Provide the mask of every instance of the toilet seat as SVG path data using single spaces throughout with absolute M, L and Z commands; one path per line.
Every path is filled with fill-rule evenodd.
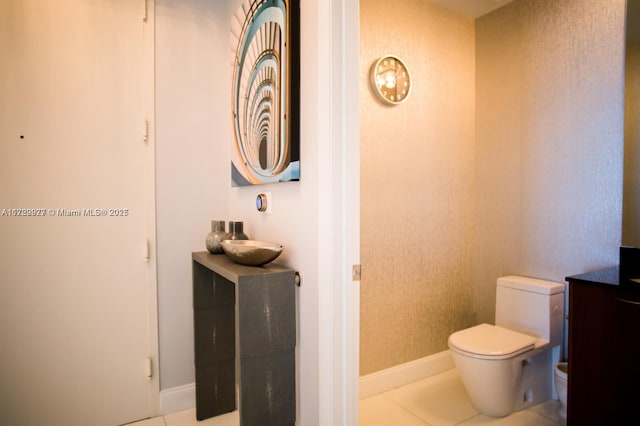
M 449 346 L 453 350 L 471 357 L 485 359 L 498 360 L 511 358 L 528 351 L 534 349 L 537 340 L 535 337 L 497 326 L 486 324 L 480 324 L 480 325 L 453 333 L 449 338 Z

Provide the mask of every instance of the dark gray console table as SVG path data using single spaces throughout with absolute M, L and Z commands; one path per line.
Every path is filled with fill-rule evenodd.
M 196 390 L 196 418 L 200 420 L 239 409 L 240 426 L 265 425 L 295 425 L 296 416 L 295 359 L 296 331 L 295 294 L 295 271 L 275 264 L 253 267 L 236 264 L 223 254 L 212 254 L 205 252 L 192 252 Z

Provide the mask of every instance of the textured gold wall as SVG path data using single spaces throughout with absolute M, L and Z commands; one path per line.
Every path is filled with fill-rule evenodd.
M 494 322 L 496 277 L 512 273 L 563 281 L 565 276 L 617 263 L 622 211 L 622 180 L 624 0 L 520 0 L 475 21 L 429 4 L 427 0 L 361 0 L 361 259 L 364 271 L 361 286 L 361 374 L 366 374 L 445 350 L 448 334 L 476 322 Z M 370 63 L 386 52 L 405 58 L 414 79 L 414 90 L 406 104 L 388 108 L 376 102 L 367 82 Z
M 617 264 L 621 233 L 623 133 L 624 0 L 518 0 L 476 21 L 477 122 L 476 135 L 476 190 L 477 202 L 474 277 L 474 304 L 480 321 L 492 322 L 494 318 L 496 276 L 513 273 L 561 281 L 568 275 Z
M 622 240 L 623 244 L 640 247 L 640 124 L 640 44 L 627 46 L 626 60 L 625 111 L 625 146 L 624 169 L 623 218 L 623 235 Z M 633 21 L 633 25 L 638 25 L 638 21 Z
M 361 72 L 360 92 L 361 114 L 361 255 L 363 274 L 361 285 L 361 375 L 446 350 L 448 334 L 471 324 L 471 253 L 473 233 L 474 93 L 474 21 L 422 0 L 361 0 Z M 413 80 L 412 92 L 406 103 L 393 107 L 381 105 L 369 88 L 369 67 L 379 57 L 387 53 L 399 55 L 409 67 Z

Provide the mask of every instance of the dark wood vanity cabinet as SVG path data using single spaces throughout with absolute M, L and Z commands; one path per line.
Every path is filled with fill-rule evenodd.
M 613 365 L 617 372 L 617 408 L 620 412 L 620 418 L 626 420 L 633 420 L 630 424 L 640 424 L 640 335 L 637 330 L 640 325 L 640 294 L 622 292 L 616 299 L 616 314 L 618 322 L 617 337 L 616 341 L 618 358 Z
M 213 255 L 207 252 L 194 252 L 192 256 L 196 394 L 196 418 L 200 420 L 239 409 L 240 426 L 293 425 L 296 419 L 295 352 L 296 340 L 295 271 L 275 264 L 258 267 L 237 265 L 224 255 Z
M 640 325 L 640 292 L 619 286 L 619 268 L 609 269 L 568 277 L 569 287 L 569 331 L 567 424 L 572 425 L 615 425 L 640 424 L 640 410 L 638 404 L 640 400 L 640 335 L 637 330 Z

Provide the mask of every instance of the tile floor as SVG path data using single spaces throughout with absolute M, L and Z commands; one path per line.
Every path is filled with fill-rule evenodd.
M 557 414 L 561 404 L 557 401 L 551 400 L 525 410 L 514 413 L 504 418 L 496 419 L 479 414 L 473 407 L 456 370 L 452 369 L 419 381 L 361 400 L 360 405 L 360 426 L 445 426 L 460 425 L 465 426 L 484 425 L 507 426 L 551 426 L 564 425 L 565 423 Z M 219 416 L 199 422 L 195 420 L 195 410 L 191 409 L 134 423 L 130 426 L 238 426 L 239 417 L 237 412 Z
M 162 416 L 136 422 L 132 423 L 126 426 L 239 426 L 239 416 L 237 411 L 210 418 L 202 421 L 196 421 L 195 408 L 190 409 Z
M 473 407 L 456 370 L 453 369 L 378 395 L 360 401 L 360 426 L 442 426 L 461 425 L 465 426 L 480 425 L 511 426 L 555 426 L 565 424 L 557 413 L 561 404 L 555 400 L 550 400 L 526 410 L 522 410 L 504 418 L 491 418 L 478 413 Z

